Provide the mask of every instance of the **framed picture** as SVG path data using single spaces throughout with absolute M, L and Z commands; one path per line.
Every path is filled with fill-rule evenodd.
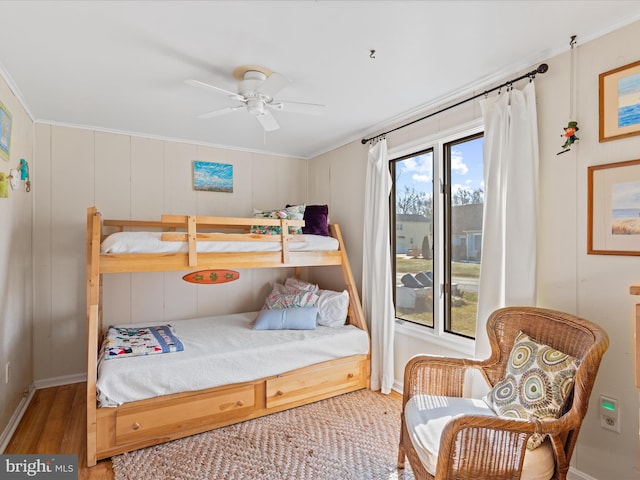
M 199 161 L 193 161 L 193 190 L 233 193 L 233 165 Z
M 12 127 L 12 117 L 10 113 L 0 101 L 0 156 L 5 159 L 9 161 L 10 154 L 10 150 Z
M 587 254 L 622 255 L 640 255 L 640 159 L 622 162 L 588 167 L 588 199 Z
M 603 142 L 640 134 L 640 61 L 603 73 L 599 75 L 599 141 Z

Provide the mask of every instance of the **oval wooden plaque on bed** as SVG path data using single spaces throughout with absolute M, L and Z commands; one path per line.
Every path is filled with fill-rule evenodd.
M 225 283 L 237 280 L 239 277 L 239 272 L 231 270 L 221 269 L 214 269 L 210 270 L 204 270 L 193 272 L 183 276 L 183 280 L 191 283 L 202 284 L 218 284 Z

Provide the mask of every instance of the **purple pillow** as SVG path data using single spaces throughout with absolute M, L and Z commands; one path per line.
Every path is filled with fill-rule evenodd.
M 329 236 L 328 225 L 328 205 L 308 205 L 305 207 L 304 216 L 305 226 L 303 226 L 302 230 L 304 234 L 312 234 L 325 236 Z

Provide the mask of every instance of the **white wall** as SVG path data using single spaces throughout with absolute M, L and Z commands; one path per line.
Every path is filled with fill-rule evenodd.
M 299 159 L 250 153 L 191 144 L 44 124 L 35 124 L 35 151 L 39 168 L 34 220 L 35 301 L 34 306 L 34 377 L 37 383 L 76 377 L 86 372 L 85 323 L 85 240 L 86 208 L 95 204 L 105 218 L 159 220 L 162 213 L 232 216 L 250 216 L 254 207 L 260 209 L 281 208 L 288 204 L 304 203 L 306 199 L 307 162 Z M 184 318 L 201 315 L 260 309 L 269 290 L 269 281 L 285 278 L 290 269 L 242 270 L 239 281 L 220 285 L 194 285 L 179 280 L 185 272 L 106 275 L 104 279 L 104 320 L 105 324 Z M 234 193 L 194 191 L 192 187 L 192 160 L 233 164 Z
M 0 171 L 8 175 L 11 168 L 17 168 L 22 157 L 29 162 L 33 188 L 30 193 L 26 192 L 25 183 L 21 182 L 19 189 L 9 191 L 9 197 L 0 199 L 0 433 L 4 430 L 32 382 L 32 260 L 31 253 L 32 207 L 38 180 L 33 155 L 32 143 L 33 137 L 33 122 L 14 94 L 0 75 L 0 101 L 12 115 L 12 130 L 9 161 L 0 157 Z M 9 382 L 5 383 L 5 370 L 9 362 Z
M 629 286 L 640 283 L 640 257 L 586 255 L 587 181 L 587 166 L 640 158 L 640 136 L 603 143 L 598 143 L 598 74 L 640 59 L 640 21 L 594 41 L 577 46 L 577 99 L 580 142 L 568 154 L 556 155 L 561 149 L 563 128 L 569 119 L 569 53 L 547 60 L 550 70 L 536 79 L 540 149 L 540 216 L 538 278 L 538 305 L 576 314 L 602 325 L 610 336 L 611 345 L 604 358 L 572 461 L 572 478 L 631 480 L 640 479 L 638 467 L 638 393 L 634 385 L 633 338 L 634 304 L 640 300 L 629 295 Z M 311 181 L 317 182 L 310 191 L 336 190 L 335 172 L 344 169 L 348 178 L 348 188 L 343 194 L 339 208 L 340 216 L 354 223 L 353 230 L 362 228 L 362 198 L 367 150 L 358 141 L 312 160 L 309 168 Z M 477 102 L 471 102 L 387 136 L 390 150 L 480 118 L 481 114 Z M 396 382 L 400 382 L 405 362 L 415 353 L 462 354 L 396 330 L 395 361 Z M 599 427 L 597 400 L 602 393 L 620 400 L 622 415 L 622 434 L 617 434 Z M 362 259 L 362 243 L 350 246 L 351 259 Z M 505 81 L 523 72 L 514 72 Z M 314 177 L 312 172 L 322 172 Z

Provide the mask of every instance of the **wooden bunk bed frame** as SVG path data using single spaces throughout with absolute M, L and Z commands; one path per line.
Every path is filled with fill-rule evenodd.
M 94 206 L 87 209 L 87 385 L 87 465 L 94 466 L 100 459 L 262 416 L 360 389 L 369 387 L 370 371 L 370 354 L 354 355 L 313 365 L 267 378 L 191 392 L 173 394 L 124 404 L 117 407 L 98 407 L 96 387 L 98 354 L 104 331 L 101 316 L 101 286 L 103 273 L 149 272 L 239 268 L 295 268 L 298 275 L 300 267 L 332 265 L 340 266 L 350 299 L 347 322 L 367 332 L 367 326 L 339 227 L 335 224 L 329 225 L 330 234 L 339 241 L 338 251 L 295 252 L 289 250 L 289 242 L 295 241 L 295 235 L 289 235 L 287 227 L 304 225 L 302 221 L 259 219 L 259 224 L 281 226 L 283 234 L 274 236 L 282 243 L 281 251 L 248 253 L 200 253 L 196 251 L 197 241 L 227 240 L 250 241 L 275 241 L 273 235 L 259 235 L 243 233 L 209 233 L 205 231 L 248 231 L 257 218 L 241 218 L 164 215 L 160 221 L 105 220 Z M 101 254 L 100 245 L 105 236 L 103 227 L 115 229 L 163 230 L 163 240 L 188 241 L 188 252 L 171 254 Z

